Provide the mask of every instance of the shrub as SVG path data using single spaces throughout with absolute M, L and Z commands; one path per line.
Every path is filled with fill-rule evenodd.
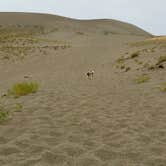
M 13 86 L 9 91 L 9 94 L 14 95 L 12 96 L 18 97 L 30 94 L 30 93 L 34 93 L 37 92 L 37 91 L 39 87 L 40 86 L 36 83 L 30 82 L 29 83 L 27 82 L 23 82 L 21 83 L 17 83 L 14 85 Z
M 8 113 L 5 109 L 4 111 L 4 108 L 1 107 L 0 110 L 0 122 L 6 120 L 8 117 Z
M 135 58 L 139 56 L 139 52 L 138 51 L 133 53 L 132 53 L 130 57 L 131 58 Z
M 146 82 L 150 80 L 150 77 L 147 75 L 143 75 L 138 77 L 134 80 L 136 82 L 134 83 L 140 84 Z

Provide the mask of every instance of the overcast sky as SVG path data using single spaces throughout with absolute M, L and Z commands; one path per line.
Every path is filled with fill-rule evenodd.
M 134 24 L 146 30 L 147 31 L 157 35 L 166 35 L 166 0 L 0 0 L 0 11 L 5 11 L 28 12 L 34 12 L 47 13 L 56 14 L 68 17 L 76 18 L 81 19 L 104 18 L 116 19 Z

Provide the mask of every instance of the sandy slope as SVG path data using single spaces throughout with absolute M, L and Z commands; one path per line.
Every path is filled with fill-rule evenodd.
M 35 43 L 30 43 L 24 33 L 25 44 L 24 47 L 31 45 L 32 52 L 24 52 L 25 57 L 20 59 L 11 54 L 9 50 L 3 49 L 10 58 L 1 58 L 0 73 L 1 77 L 0 88 L 3 93 L 16 82 L 27 80 L 37 81 L 40 85 L 40 90 L 35 94 L 30 95 L 15 99 L 8 97 L 2 97 L 1 102 L 10 112 L 10 118 L 0 124 L 0 165 L 5 166 L 166 166 L 166 130 L 165 93 L 163 93 L 157 88 L 162 82 L 166 81 L 163 76 L 166 74 L 165 69 L 157 69 L 150 71 L 138 65 L 139 70 L 136 69 L 134 60 L 130 59 L 124 62 L 124 63 L 132 68 L 127 72 L 115 67 L 117 63 L 116 61 L 119 57 L 129 55 L 135 51 L 140 51 L 139 61 L 142 61 L 152 54 L 155 62 L 156 56 L 165 52 L 165 48 L 161 45 L 157 45 L 153 53 L 145 50 L 152 49 L 155 45 L 137 46 L 129 45 L 152 37 L 151 35 L 131 25 L 119 22 L 106 20 L 82 21 L 66 19 L 57 16 L 9 13 L 2 13 L 0 17 L 5 19 L 1 19 L 0 23 L 8 27 L 5 23 L 12 23 L 21 24 L 24 19 L 24 30 L 30 22 L 36 24 L 38 20 L 43 19 L 42 23 L 51 22 L 50 27 L 44 26 L 45 33 L 34 34 L 29 37 L 36 38 L 41 40 Z M 152 77 L 149 82 L 141 84 L 134 84 L 133 79 L 145 73 Z M 88 80 L 84 74 L 90 69 L 95 70 L 95 76 L 93 80 Z M 19 112 L 14 111 L 14 108 L 17 103 L 23 104 L 23 109 Z M 15 43 L 8 41 L 10 45 L 22 46 L 22 42 Z M 56 46 L 65 46 L 70 45 L 69 47 L 53 49 Z M 27 74 L 30 78 L 23 78 Z M 9 15 L 11 19 L 6 19 Z

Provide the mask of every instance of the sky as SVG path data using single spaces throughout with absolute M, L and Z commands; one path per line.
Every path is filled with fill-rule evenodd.
M 79 19 L 98 19 L 103 18 L 114 19 L 130 23 L 135 25 L 155 35 L 166 35 L 166 9 L 165 11 L 166 4 L 166 0 L 0 0 L 0 12 L 34 12 L 55 14 L 67 17 Z

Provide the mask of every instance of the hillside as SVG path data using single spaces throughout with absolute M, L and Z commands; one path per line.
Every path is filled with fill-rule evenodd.
M 5 166 L 76 166 L 137 166 L 162 166 L 166 165 L 166 152 L 165 143 L 166 137 L 165 120 L 166 116 L 165 107 L 165 102 L 166 80 L 164 76 L 166 73 L 166 42 L 165 37 L 156 37 L 133 25 L 115 20 L 76 20 L 53 15 L 26 13 L 0 13 L 0 74 L 1 78 L 0 87 L 1 98 L 0 103 L 0 165 Z M 86 73 L 90 70 L 94 70 L 94 78 L 88 79 Z

